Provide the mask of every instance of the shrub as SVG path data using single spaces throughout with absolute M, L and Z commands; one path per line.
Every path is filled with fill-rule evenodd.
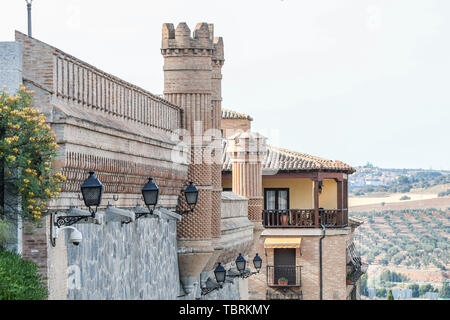
M 0 169 L 5 171 L 5 186 L 8 190 L 21 198 L 22 208 L 15 213 L 23 215 L 23 217 L 32 221 L 40 219 L 42 214 L 46 209 L 47 203 L 61 192 L 61 184 L 67 179 L 60 173 L 52 173 L 51 164 L 56 156 L 58 146 L 55 140 L 55 134 L 46 122 L 46 117 L 32 106 L 32 92 L 22 87 L 15 96 L 8 96 L 5 91 L 0 91 Z M 4 208 L 0 208 L 1 211 L 5 212 Z
M 438 197 L 444 197 L 450 195 L 450 189 L 447 189 L 447 191 L 443 191 L 439 193 L 438 192 Z
M 0 250 L 0 300 L 43 300 L 47 298 L 48 292 L 40 274 L 38 272 L 38 266 L 33 262 L 25 260 L 19 255 L 5 250 Z
M 379 298 L 386 298 L 387 294 L 387 292 L 386 288 L 377 288 L 376 291 L 376 296 Z
M 392 295 L 392 290 L 389 290 L 389 291 L 388 295 L 387 300 L 394 300 L 393 293 Z
M 411 200 L 411 197 L 404 195 L 406 196 L 403 196 L 399 199 L 402 201 L 407 200 Z
M 0 218 L 0 249 L 5 247 L 7 245 L 8 241 L 11 237 L 12 230 L 11 229 L 11 225 L 8 220 Z

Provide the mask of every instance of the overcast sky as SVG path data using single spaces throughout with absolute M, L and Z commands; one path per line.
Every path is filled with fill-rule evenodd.
M 33 0 L 33 36 L 104 70 L 157 94 L 163 91 L 163 60 L 160 54 L 161 27 L 164 22 L 187 22 L 192 31 L 197 22 L 214 23 L 216 36 L 224 36 L 226 62 L 223 71 L 223 107 L 248 114 L 254 118 L 253 129 L 269 136 L 271 144 L 331 159 L 338 159 L 355 166 L 370 162 L 380 167 L 399 168 L 450 169 L 450 1 L 446 0 L 244 0 L 161 1 L 50 0 Z M 13 41 L 15 29 L 26 33 L 26 5 L 24 0 L 2 0 L 3 13 L 0 22 L 0 41 Z

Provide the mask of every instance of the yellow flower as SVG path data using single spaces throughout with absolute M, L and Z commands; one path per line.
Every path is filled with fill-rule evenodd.
M 31 164 L 31 160 L 27 160 L 27 164 L 30 165 Z
M 30 204 L 27 208 L 30 210 L 33 210 L 35 208 L 31 205 Z
M 7 159 L 14 162 L 16 161 L 16 157 L 11 155 L 10 157 L 9 155 Z
M 19 153 L 19 149 L 17 148 L 13 148 L 13 150 L 15 153 Z
M 34 193 L 33 192 L 29 192 L 28 195 L 32 197 L 33 195 L 34 197 Z
M 25 181 L 23 182 L 27 184 L 31 181 L 27 179 L 26 179 L 22 180 Z

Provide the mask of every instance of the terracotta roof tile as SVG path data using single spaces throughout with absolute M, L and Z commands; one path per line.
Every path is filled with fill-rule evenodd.
M 314 156 L 285 149 L 271 146 L 268 145 L 266 155 L 263 161 L 263 169 L 287 171 L 316 170 L 321 170 L 344 171 L 353 173 L 354 169 L 349 165 L 338 160 L 329 160 Z M 227 140 L 223 140 L 223 171 L 231 171 L 232 167 L 232 163 L 230 158 L 226 151 Z

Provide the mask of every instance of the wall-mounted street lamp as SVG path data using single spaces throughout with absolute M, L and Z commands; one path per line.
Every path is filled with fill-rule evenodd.
M 144 202 L 148 209 L 148 212 L 136 213 L 136 219 L 149 215 L 152 215 L 157 204 L 159 198 L 160 190 L 156 183 L 154 182 L 152 177 L 150 177 L 148 182 L 144 186 L 142 190 L 142 194 Z M 182 215 L 194 212 L 194 209 L 198 201 L 198 196 L 199 192 L 197 188 L 192 181 L 191 181 L 184 191 L 182 191 L 185 195 L 185 199 L 187 203 L 190 208 L 189 210 L 181 210 L 178 206 L 175 211 L 175 212 Z
M 149 180 L 144 186 L 142 190 L 142 194 L 144 201 L 144 202 L 147 207 L 149 211 L 149 212 L 140 213 L 136 213 L 136 218 L 134 219 L 138 219 L 144 216 L 151 215 L 153 214 L 155 206 L 156 206 L 158 201 L 160 190 L 156 183 L 153 182 L 153 178 L 151 177 L 150 176 Z
M 81 241 L 81 234 L 78 230 L 71 226 L 77 223 L 84 221 L 84 223 L 93 223 L 102 224 L 96 218 L 96 214 L 98 207 L 101 203 L 104 186 L 94 175 L 95 172 L 91 170 L 89 173 L 89 177 L 85 180 L 81 186 L 81 191 L 85 205 L 89 208 L 89 211 L 82 210 L 77 208 L 72 208 L 68 209 L 69 215 L 55 217 L 57 213 L 51 213 L 51 243 L 53 247 L 56 246 L 56 240 L 60 232 L 67 229 L 71 229 L 73 230 L 71 234 L 70 242 L 77 246 Z
M 215 281 L 210 278 L 206 281 L 206 283 L 205 287 L 201 287 L 201 295 L 206 295 L 216 290 L 224 288 L 223 287 L 223 283 L 228 282 L 232 283 L 232 281 L 226 279 L 226 273 L 227 273 L 226 269 L 222 266 L 220 262 L 219 261 L 218 265 L 214 271 Z
M 233 278 L 240 277 L 244 279 L 249 277 L 260 272 L 262 265 L 262 259 L 257 253 L 253 261 L 254 266 L 257 271 L 252 273 L 249 269 L 246 269 L 246 265 L 247 263 L 241 253 L 239 255 L 235 262 L 236 263 L 236 267 L 239 273 L 235 274 L 231 269 L 227 271 L 219 261 L 217 268 L 214 270 L 215 282 L 209 278 L 206 282 L 206 286 L 201 288 L 202 295 L 206 295 L 216 290 L 223 288 L 223 283 L 228 282 L 233 283 L 233 281 L 226 278 Z
M 198 198 L 199 192 L 197 188 L 191 180 L 189 184 L 184 191 L 185 197 L 187 203 L 190 208 L 189 210 L 181 210 L 178 206 L 175 212 L 181 215 L 189 214 L 194 212 L 194 209 L 198 201 Z
M 254 268 L 258 271 L 254 272 L 253 273 L 250 269 L 246 269 L 247 263 L 247 262 L 244 257 L 240 253 L 239 255 L 235 262 L 236 264 L 236 268 L 239 273 L 237 274 L 233 274 L 232 270 L 230 268 L 228 276 L 226 277 L 232 278 L 239 277 L 243 279 L 247 278 L 260 272 L 262 265 L 262 261 L 261 257 L 257 253 L 253 260 Z
M 95 172 L 91 170 L 89 173 L 89 177 L 85 180 L 81 186 L 81 190 L 83 198 L 85 204 L 89 209 L 93 217 L 97 211 L 98 207 L 101 203 L 104 187 L 102 183 L 99 181 L 95 175 Z M 93 206 L 96 209 L 92 209 Z

